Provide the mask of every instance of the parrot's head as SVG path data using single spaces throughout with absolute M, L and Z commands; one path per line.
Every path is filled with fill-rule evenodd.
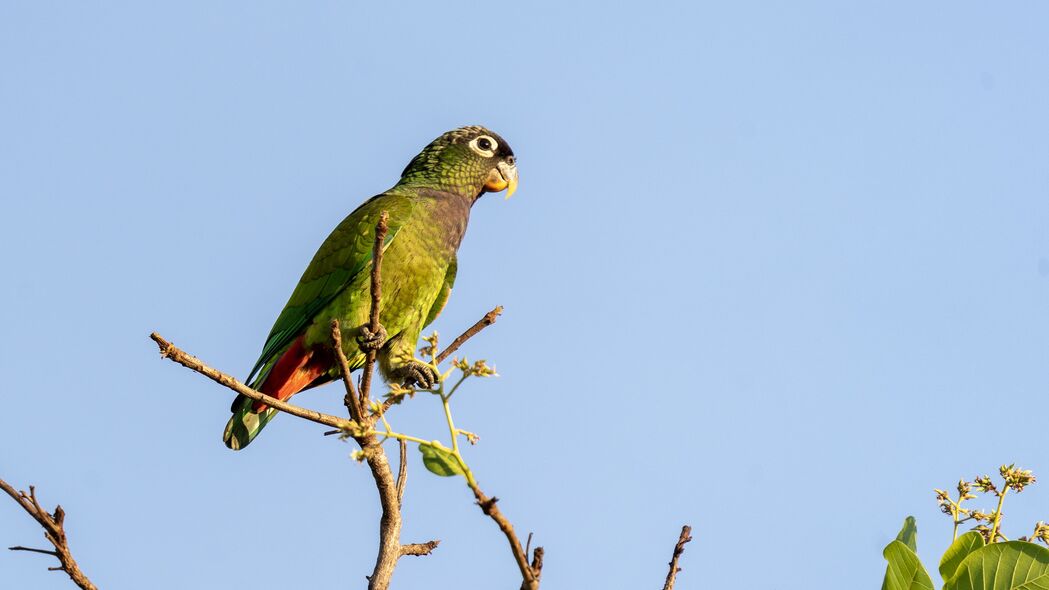
M 514 153 L 506 141 L 499 135 L 481 126 L 466 126 L 443 134 L 432 142 L 409 163 L 402 174 L 402 182 L 410 181 L 433 182 L 444 188 L 449 188 L 476 198 L 485 192 L 507 191 L 507 199 L 515 192 L 518 182 L 518 174 Z

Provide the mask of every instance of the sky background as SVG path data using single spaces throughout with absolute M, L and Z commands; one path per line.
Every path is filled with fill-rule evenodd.
M 408 160 L 439 133 L 466 124 L 485 124 L 508 139 L 518 157 L 522 185 L 513 199 L 483 197 L 474 208 L 454 295 L 435 328 L 450 338 L 499 303 L 504 317 L 462 350 L 496 363 L 501 377 L 469 384 L 455 399 L 457 424 L 483 437 L 466 455 L 481 484 L 524 534 L 547 549 L 544 589 L 660 587 L 681 524 L 694 526 L 677 588 L 876 589 L 885 571 L 881 551 L 910 513 L 918 518 L 920 555 L 933 573 L 952 527 L 936 508 L 932 490 L 1015 461 L 1048 480 L 1007 501 L 1005 534 L 1018 537 L 1049 516 L 1049 454 L 1046 449 L 1049 332 L 1049 6 L 1042 2 L 743 3 L 429 3 L 398 7 L 345 2 L 0 3 L 0 476 L 19 488 L 33 483 L 46 506 L 64 505 L 74 554 L 100 588 L 360 588 L 375 561 L 378 506 L 369 472 L 318 425 L 282 416 L 245 452 L 231 453 L 220 443 L 231 394 L 159 356 L 148 335 L 153 329 L 219 368 L 244 377 L 305 265 L 329 231 L 362 200 L 391 186 Z M 412 451 L 403 541 L 443 540 L 432 557 L 402 559 L 393 587 L 516 588 L 518 574 L 500 532 L 478 510 L 462 481 L 427 474 Z M 45 556 L 1 551 L 0 587 L 70 588 Z M 438 402 L 420 397 L 390 415 L 396 429 L 429 438 L 447 435 Z M 10 501 L 0 499 L 0 545 L 44 545 L 40 528 Z M 301 405 L 338 414 L 342 395 L 333 385 L 295 398 Z

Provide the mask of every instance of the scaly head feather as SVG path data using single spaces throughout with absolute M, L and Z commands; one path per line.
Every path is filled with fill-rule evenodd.
M 507 142 L 497 134 L 481 126 L 467 126 L 445 133 L 426 146 L 407 166 L 398 185 L 424 186 L 449 191 L 475 199 L 485 192 L 495 192 L 507 190 L 507 199 L 516 189 L 518 176 L 514 154 Z

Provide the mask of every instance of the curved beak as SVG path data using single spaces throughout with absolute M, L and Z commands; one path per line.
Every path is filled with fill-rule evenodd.
M 505 162 L 499 162 L 496 168 L 492 169 L 485 185 L 485 189 L 492 192 L 507 191 L 506 198 L 508 200 L 516 190 L 518 183 L 518 172 L 515 165 L 511 165 Z

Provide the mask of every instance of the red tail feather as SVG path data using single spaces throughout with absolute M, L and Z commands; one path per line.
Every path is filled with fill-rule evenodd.
M 317 357 L 312 350 L 305 348 L 302 335 L 290 345 L 273 367 L 260 389 L 263 393 L 283 401 L 301 391 L 326 372 L 328 363 Z M 253 411 L 257 413 L 265 411 L 269 406 L 261 402 L 256 402 L 253 407 Z

